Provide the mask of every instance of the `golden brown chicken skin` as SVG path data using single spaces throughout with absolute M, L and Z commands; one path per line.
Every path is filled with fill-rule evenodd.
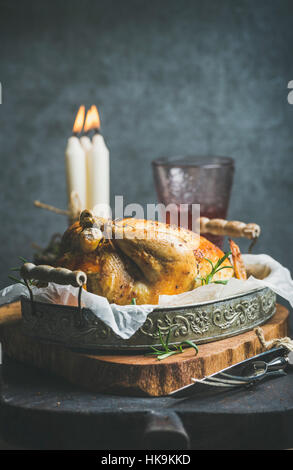
M 211 265 L 205 258 L 209 259 L 212 263 L 216 263 L 224 254 L 221 250 L 206 239 L 188 230 L 153 221 L 133 219 L 124 219 L 120 221 L 110 221 L 93 216 L 89 211 L 82 211 L 80 221 L 75 223 L 64 233 L 61 246 L 61 255 L 56 264 L 73 270 L 79 269 L 85 271 L 88 278 L 87 287 L 88 291 L 107 297 L 110 303 L 114 303 L 122 305 L 129 304 L 134 297 L 137 304 L 158 304 L 159 295 L 170 295 L 182 293 L 193 289 L 201 285 L 200 277 L 204 278 L 211 272 Z M 223 269 L 214 276 L 213 280 L 229 280 L 233 274 L 233 269 Z M 227 258 L 221 266 L 232 266 Z

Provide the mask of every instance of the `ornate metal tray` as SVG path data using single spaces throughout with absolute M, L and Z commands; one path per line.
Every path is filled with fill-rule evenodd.
M 130 339 L 126 340 L 119 337 L 106 325 L 93 314 L 89 309 L 81 307 L 80 298 L 83 284 L 86 279 L 85 273 L 79 272 L 73 272 L 59 268 L 44 267 L 25 264 L 22 270 L 23 277 L 26 282 L 30 278 L 37 278 L 43 282 L 57 282 L 61 284 L 71 284 L 79 287 L 79 307 L 75 307 L 37 302 L 33 298 L 32 293 L 30 299 L 23 297 L 21 301 L 24 333 L 40 340 L 58 343 L 74 348 L 92 350 L 124 351 L 143 350 L 147 349 L 151 346 L 160 346 L 158 326 L 163 334 L 167 334 L 171 326 L 170 344 L 178 344 L 185 340 L 192 340 L 199 344 L 218 340 L 239 334 L 252 329 L 268 320 L 276 312 L 276 294 L 268 288 L 259 288 L 247 293 L 230 297 L 223 300 L 203 302 L 199 304 L 176 307 L 158 307 L 149 314 L 145 323 Z

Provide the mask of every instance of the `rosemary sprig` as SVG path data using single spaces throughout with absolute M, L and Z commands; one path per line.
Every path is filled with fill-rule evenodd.
M 8 275 L 8 278 L 14 282 L 17 283 L 19 283 L 27 287 L 25 283 L 25 282 L 18 278 L 13 275 Z M 14 268 L 10 268 L 10 271 L 16 272 L 20 272 L 20 267 L 12 267 Z M 19 259 L 23 264 L 28 262 L 25 258 L 21 257 L 18 257 Z M 31 285 L 34 283 L 30 280 L 29 279 L 29 284 Z
M 13 281 L 13 282 L 17 284 L 18 283 L 22 284 L 22 285 L 26 286 L 26 285 L 23 281 L 19 279 L 14 276 L 10 275 L 8 275 L 8 278 Z
M 175 354 L 183 353 L 183 345 L 187 345 L 194 348 L 196 352 L 197 355 L 198 351 L 198 348 L 195 343 L 192 342 L 187 340 L 182 342 L 177 346 L 178 345 L 173 345 L 173 350 L 169 345 L 170 335 L 172 327 L 170 327 L 167 333 L 166 341 L 164 341 L 162 333 L 159 327 L 158 326 L 158 331 L 160 342 L 162 346 L 162 349 L 154 348 L 156 347 L 150 346 L 150 347 L 153 351 L 145 355 L 156 356 L 158 360 L 163 360 Z
M 222 284 L 226 285 L 228 281 L 229 280 L 213 280 L 213 278 L 218 271 L 225 269 L 233 269 L 233 267 L 231 266 L 221 266 L 226 259 L 231 255 L 231 251 L 225 253 L 223 257 L 218 260 L 217 263 L 213 264 L 211 260 L 207 258 L 202 258 L 209 262 L 211 266 L 211 270 L 210 272 L 205 278 L 200 276 L 201 277 L 195 278 L 201 280 L 202 286 L 205 285 L 212 283 L 218 284 Z

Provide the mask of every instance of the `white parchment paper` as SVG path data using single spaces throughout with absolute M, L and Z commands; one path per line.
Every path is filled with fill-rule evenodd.
M 243 255 L 246 268 L 251 275 L 246 282 L 232 278 L 226 285 L 212 284 L 200 287 L 192 291 L 172 296 L 159 296 L 159 307 L 188 305 L 213 300 L 223 299 L 238 294 L 248 292 L 256 288 L 266 286 L 288 301 L 293 308 L 293 282 L 289 270 L 267 255 Z M 144 323 L 148 315 L 158 305 L 134 305 L 122 306 L 114 304 L 110 304 L 106 298 L 88 292 L 82 291 L 82 305 L 89 309 L 118 335 L 124 339 L 130 338 Z M 66 305 L 77 305 L 77 299 L 78 289 L 71 286 L 62 286 L 51 283 L 45 288 L 32 287 L 35 300 L 42 302 Z M 29 297 L 27 288 L 20 284 L 15 284 L 0 290 L 0 306 L 19 300 L 21 296 Z
M 289 270 L 283 266 L 271 257 L 265 254 L 255 255 L 246 254 L 242 256 L 249 276 L 247 280 L 243 281 L 233 278 L 226 285 L 214 284 L 210 284 L 185 293 L 172 296 L 160 296 L 159 303 L 162 306 L 175 306 L 186 305 L 213 300 L 223 299 L 235 295 L 247 292 L 257 288 L 266 286 L 288 301 L 293 308 L 293 282 Z

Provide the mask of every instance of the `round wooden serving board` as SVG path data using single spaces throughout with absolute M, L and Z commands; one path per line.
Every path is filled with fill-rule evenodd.
M 44 343 L 22 335 L 21 320 L 20 302 L 0 307 L 0 339 L 4 353 L 17 360 L 49 371 L 68 380 L 72 383 L 94 392 L 114 393 L 131 395 L 160 396 L 164 395 L 191 382 L 191 377 L 202 378 L 259 353 L 263 350 L 254 332 L 250 331 L 234 337 L 206 344 L 200 345 L 198 356 L 193 348 L 187 348 L 184 353 L 172 356 L 162 361 L 137 353 L 130 355 L 92 354 L 74 351 L 59 345 Z M 262 326 L 266 340 L 283 337 L 288 334 L 288 310 L 281 305 L 277 305 L 276 313 L 269 321 Z

